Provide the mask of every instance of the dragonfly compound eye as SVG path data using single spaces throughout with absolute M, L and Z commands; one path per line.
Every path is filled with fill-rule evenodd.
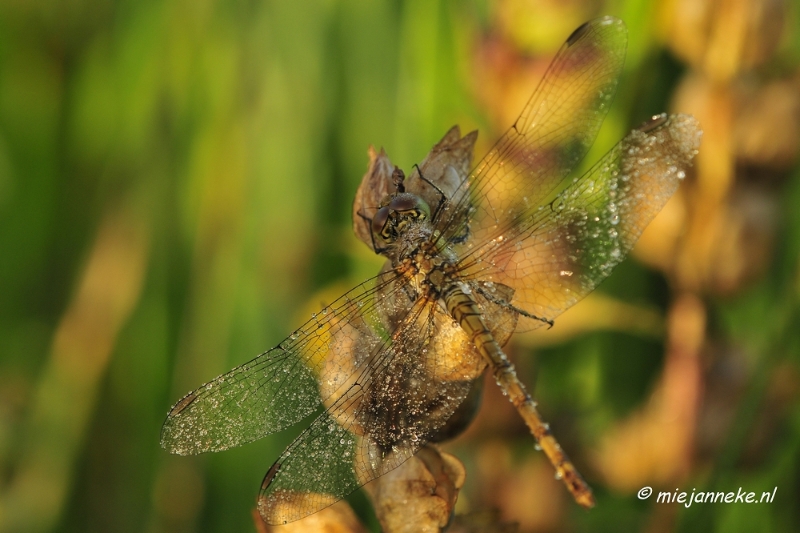
M 430 209 L 426 202 L 416 195 L 405 193 L 394 195 L 387 204 L 380 208 L 373 218 L 372 225 L 373 232 L 388 242 L 394 241 L 402 230 L 412 221 L 421 221 L 430 218 Z
M 372 220 L 372 232 L 385 238 L 386 229 L 387 229 L 390 210 L 390 206 L 383 206 L 377 211 Z

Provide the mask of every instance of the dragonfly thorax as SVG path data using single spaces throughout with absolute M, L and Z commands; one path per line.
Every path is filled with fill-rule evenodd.
M 372 220 L 372 231 L 387 243 L 393 243 L 410 223 L 424 221 L 430 218 L 430 209 L 427 203 L 419 196 L 409 193 L 398 193 L 384 199 Z

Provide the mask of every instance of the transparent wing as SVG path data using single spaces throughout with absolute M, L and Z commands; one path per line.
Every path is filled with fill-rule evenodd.
M 259 499 L 259 510 L 268 522 L 278 524 L 298 519 L 325 507 L 407 460 L 426 442 L 438 438 L 486 366 L 469 337 L 438 303 L 421 298 L 389 269 L 372 281 L 353 289 L 272 350 L 197 389 L 173 406 L 162 431 L 162 446 L 176 453 L 189 454 L 220 450 L 248 442 L 300 420 L 323 404 L 325 410 L 291 445 L 266 474 Z M 476 300 L 485 310 L 485 320 L 498 339 L 505 342 L 514 330 L 518 315 L 477 295 Z M 509 299 L 511 292 L 500 286 L 499 295 Z M 482 282 L 473 283 L 475 291 L 487 290 Z
M 437 304 L 418 300 L 372 357 L 347 376 L 348 385 L 328 408 L 287 449 L 269 471 L 263 482 L 258 505 L 261 514 L 269 524 L 281 524 L 296 520 L 329 506 L 366 483 L 397 467 L 412 456 L 444 426 L 469 392 L 472 380 L 481 374 L 485 365 L 465 335 Z M 445 350 L 437 349 L 434 343 L 449 340 Z M 453 365 L 461 366 L 458 372 Z
M 576 179 L 550 202 L 541 206 L 531 206 L 488 241 L 464 251 L 459 266 L 462 276 L 505 284 L 513 290 L 511 304 L 539 317 L 553 319 L 594 289 L 628 253 L 644 229 L 672 195 L 689 167 L 699 145 L 701 132 L 694 117 L 683 115 L 660 115 L 629 134 L 584 175 Z M 517 331 L 539 327 L 544 323 L 521 316 Z
M 593 142 L 611 104 L 623 66 L 628 33 L 621 20 L 605 16 L 586 23 L 573 32 L 554 58 L 544 77 L 515 123 L 500 139 L 459 188 L 439 215 L 437 226 L 446 240 L 457 240 L 459 236 L 470 234 L 472 242 L 481 242 L 499 227 L 504 228 L 530 205 L 537 205 L 551 194 L 583 158 Z
M 379 276 L 356 287 L 341 297 L 274 348 L 189 393 L 172 407 L 162 428 L 161 446 L 172 453 L 188 455 L 231 448 L 281 430 L 309 415 L 346 384 L 330 382 L 320 386 L 319 376 L 333 365 L 328 354 L 346 351 L 352 355 L 349 360 L 355 367 L 373 352 L 380 342 L 385 319 L 385 302 L 401 287 L 393 271 L 384 271 Z M 400 314 L 403 310 L 393 309 L 394 314 Z

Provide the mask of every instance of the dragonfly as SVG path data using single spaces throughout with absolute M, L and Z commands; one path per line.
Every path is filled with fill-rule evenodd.
M 469 161 L 476 133 L 462 137 L 454 127 L 409 176 L 394 166 L 367 173 L 356 197 L 354 223 L 357 235 L 387 261 L 379 273 L 323 308 L 277 346 L 190 392 L 172 407 L 162 428 L 161 445 L 172 454 L 189 455 L 226 450 L 277 432 L 308 418 L 312 420 L 267 471 L 256 502 L 260 514 L 268 524 L 285 524 L 325 508 L 405 462 L 424 445 L 447 437 L 485 371 L 492 373 L 577 503 L 588 508 L 595 505 L 591 490 L 557 441 L 503 350 L 512 333 L 553 326 L 555 318 L 593 290 L 627 254 L 646 227 L 677 189 L 698 149 L 702 131 L 692 116 L 659 114 L 631 132 L 586 172 L 573 178 L 607 114 L 622 72 L 627 43 L 627 27 L 617 18 L 605 17 L 584 23 L 566 39 L 517 120 L 470 172 Z

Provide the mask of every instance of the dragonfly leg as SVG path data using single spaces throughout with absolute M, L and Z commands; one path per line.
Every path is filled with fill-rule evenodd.
M 388 249 L 388 247 L 383 247 L 379 248 L 375 242 L 374 233 L 371 228 L 372 226 L 372 219 L 359 211 L 357 214 L 368 223 L 369 231 L 372 243 L 373 251 L 378 255 L 385 253 Z
M 426 178 L 423 174 L 421 168 L 416 164 L 413 165 L 417 170 L 421 180 L 427 183 L 432 187 L 439 193 L 440 197 L 439 201 L 435 210 L 432 215 L 432 218 L 435 220 L 441 208 L 447 200 L 445 193 L 434 183 Z
M 540 321 L 546 324 L 551 328 L 554 326 L 554 320 L 531 314 L 524 310 L 515 306 L 503 298 L 498 298 L 488 293 L 480 287 L 477 287 L 477 291 L 488 300 L 503 307 L 514 311 L 521 315 L 534 320 Z
M 395 165 L 392 175 L 392 180 L 395 187 L 397 193 L 405 193 L 405 184 L 404 186 L 405 175 L 402 169 Z

